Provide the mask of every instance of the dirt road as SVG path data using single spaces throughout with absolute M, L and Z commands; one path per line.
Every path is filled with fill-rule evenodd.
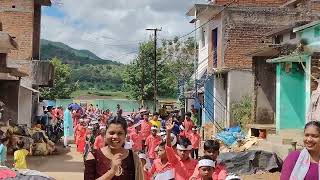
M 40 171 L 56 179 L 57 180 L 83 180 L 83 174 L 84 168 L 83 164 L 82 157 L 76 150 L 74 144 L 71 148 L 65 149 L 61 146 L 58 146 L 59 151 L 62 152 L 58 155 L 46 156 L 32 156 L 27 158 L 27 160 L 28 168 L 31 169 Z M 12 161 L 12 157 L 7 157 L 9 158 L 7 159 Z
M 65 149 L 59 144 L 58 149 L 60 153 L 59 155 L 45 156 L 36 156 L 28 157 L 27 160 L 28 168 L 31 169 L 40 171 L 58 180 L 83 180 L 83 175 L 84 167 L 82 159 L 82 155 L 75 151 L 77 150 L 73 144 L 71 148 Z M 254 175 L 242 176 L 243 180 L 276 180 L 280 179 L 280 173 L 265 173 L 257 175 L 259 174 Z M 8 159 L 12 165 L 12 156 L 8 157 Z

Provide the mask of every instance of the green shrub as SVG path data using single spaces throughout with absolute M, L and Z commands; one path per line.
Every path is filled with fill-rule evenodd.
M 246 128 L 244 127 L 251 122 L 251 116 L 252 104 L 252 100 L 250 96 L 243 96 L 240 102 L 232 104 L 231 107 L 231 120 L 233 120 L 235 122 L 239 123 L 242 128 Z

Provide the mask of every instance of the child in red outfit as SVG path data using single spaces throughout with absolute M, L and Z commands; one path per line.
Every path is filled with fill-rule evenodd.
M 155 148 L 156 150 L 156 148 L 161 142 L 162 141 L 160 136 L 157 135 L 158 129 L 157 127 L 152 127 L 151 130 L 151 135 L 149 135 L 145 142 L 147 155 L 151 162 L 151 164 L 156 157 Z
M 143 119 L 141 122 L 141 134 L 143 141 L 143 145 L 145 145 L 145 142 L 147 138 L 151 133 L 151 129 L 152 125 L 150 121 L 149 123 L 148 117 L 149 116 L 145 115 L 144 114 Z
M 192 129 L 195 125 L 193 121 L 191 119 L 191 112 L 187 112 L 185 116 L 186 116 L 184 121 L 183 123 L 184 131 L 186 136 L 190 135 L 192 133 Z
M 197 165 L 197 161 L 193 159 L 190 158 L 190 155 L 192 148 L 190 140 L 184 137 L 181 137 L 178 142 L 177 147 L 177 154 L 171 146 L 171 138 L 170 133 L 171 135 L 171 131 L 175 125 L 172 123 L 172 119 L 169 119 L 166 124 L 167 137 L 166 140 L 166 146 L 165 148 L 168 159 L 169 162 L 174 169 L 175 173 L 175 180 L 187 180 L 192 176 L 192 172 L 196 166 Z
M 100 131 L 100 135 L 95 138 L 94 147 L 94 149 L 101 149 L 101 148 L 105 147 L 105 140 L 106 130 L 105 128 L 101 128 Z
M 166 142 L 162 142 L 157 148 L 157 152 L 158 158 L 154 160 L 153 164 L 150 170 L 149 171 L 149 176 L 152 177 L 153 175 L 154 179 L 163 179 L 160 177 L 164 177 L 167 174 L 174 171 L 171 165 L 168 161 L 167 155 L 165 149 Z
M 212 175 L 212 179 L 215 180 L 225 180 L 227 176 L 227 170 L 224 164 L 223 163 L 219 163 L 217 162 L 217 158 L 219 154 L 220 144 L 218 141 L 214 140 L 207 140 L 204 144 L 204 155 L 206 155 L 210 156 L 213 161 L 215 161 L 215 166 L 214 171 Z M 194 171 L 192 178 L 194 178 L 196 179 L 200 177 L 198 166 L 197 166 Z
M 142 143 L 143 139 L 140 133 L 141 126 L 138 122 L 138 124 L 134 125 L 135 129 L 135 131 L 131 133 L 130 138 L 133 142 L 132 150 L 137 152 L 142 150 Z
M 197 178 L 190 178 L 190 180 L 213 180 L 212 176 L 213 174 L 215 163 L 211 158 L 210 156 L 203 156 L 198 163 L 199 177 Z
M 193 127 L 192 129 L 192 133 L 190 134 L 189 134 L 188 138 L 190 139 L 192 146 L 192 150 L 191 157 L 197 159 L 198 159 L 198 151 L 200 146 L 200 142 L 201 138 L 199 134 L 198 135 L 198 131 L 197 127 Z
M 150 178 L 151 176 L 148 171 L 150 168 L 150 167 L 148 163 L 148 159 L 149 160 L 146 155 L 147 154 L 141 153 L 139 153 L 139 157 L 143 168 L 144 170 L 144 180 L 148 180 L 152 179 Z

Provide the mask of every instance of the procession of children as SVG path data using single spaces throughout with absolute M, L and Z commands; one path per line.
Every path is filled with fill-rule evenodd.
M 177 114 L 171 114 L 163 120 L 156 111 L 152 115 L 147 109 L 139 109 L 139 111 L 127 115 L 123 115 L 123 111 L 118 104 L 115 116 L 108 110 L 103 112 L 97 108 L 91 105 L 87 108 L 82 109 L 83 113 L 80 117 L 73 115 L 72 121 L 74 129 L 74 137 L 78 152 L 82 154 L 86 165 L 87 156 L 108 145 L 105 140 L 112 132 L 108 128 L 108 122 L 113 120 L 117 117 L 124 119 L 126 126 L 125 132 L 126 132 L 125 141 L 123 147 L 138 156 L 140 160 L 144 180 L 168 180 L 170 179 L 183 180 L 189 179 L 194 180 L 202 179 L 209 180 L 223 180 L 227 178 L 227 171 L 225 166 L 216 160 L 219 154 L 220 144 L 215 140 L 207 140 L 202 145 L 198 127 L 192 119 L 192 112 L 187 112 L 183 120 L 178 119 Z M 121 179 L 121 173 L 120 176 L 115 176 L 110 179 Z M 199 151 L 203 152 L 203 156 L 199 158 Z M 67 112 L 72 114 L 72 109 L 67 110 Z M 66 148 L 69 143 L 65 143 Z M 88 176 L 84 179 L 89 180 Z

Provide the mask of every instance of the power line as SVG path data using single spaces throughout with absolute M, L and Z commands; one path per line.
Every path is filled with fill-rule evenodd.
M 190 32 L 186 34 L 179 37 L 178 36 L 178 40 L 188 36 L 192 34 L 194 32 L 201 28 L 210 22 L 219 14 L 227 8 L 237 0 L 233 0 L 233 1 L 227 4 L 222 8 L 224 9 L 221 9 L 218 13 L 203 24 L 198 27 Z
M 107 36 L 103 35 L 105 36 L 102 36 L 102 38 L 108 39 L 116 41 L 122 41 L 129 42 L 133 42 L 140 43 L 144 41 L 145 40 L 126 40 L 116 39 L 112 37 Z

